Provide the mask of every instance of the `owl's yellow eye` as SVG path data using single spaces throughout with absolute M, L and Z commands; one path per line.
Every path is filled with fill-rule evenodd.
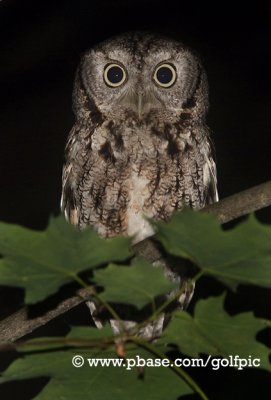
M 176 81 L 177 77 L 177 75 L 175 67 L 171 64 L 166 63 L 162 63 L 157 66 L 154 72 L 153 77 L 155 83 L 161 87 L 168 88 L 172 86 Z
M 127 79 L 127 74 L 124 67 L 118 64 L 114 63 L 110 63 L 105 66 L 104 73 L 103 77 L 106 84 L 111 87 L 118 87 L 122 85 Z

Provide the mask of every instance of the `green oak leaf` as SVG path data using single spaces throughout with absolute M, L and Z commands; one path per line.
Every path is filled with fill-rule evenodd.
M 63 216 L 50 219 L 47 229 L 43 231 L 35 231 L 14 224 L 0 223 L 0 253 L 2 257 L 0 261 L 0 285 L 6 285 L 23 287 L 26 291 L 26 303 L 34 303 L 42 300 L 57 291 L 60 286 L 73 280 L 77 274 L 85 270 L 94 268 L 102 264 L 114 261 L 121 261 L 126 259 L 130 256 L 129 249 L 129 239 L 121 237 L 105 240 L 99 237 L 95 231 L 90 228 L 80 231 L 65 221 Z
M 99 295 L 107 302 L 114 302 L 132 304 L 140 308 L 152 302 L 156 296 L 168 293 L 177 288 L 177 284 L 169 281 L 166 277 L 163 268 L 159 266 L 155 267 L 143 260 L 138 260 L 130 266 L 109 265 L 108 268 L 96 270 L 94 275 L 94 279 L 97 284 L 103 286 L 106 290 Z
M 252 312 L 246 312 L 231 316 L 223 309 L 224 295 L 217 297 L 211 297 L 205 300 L 201 300 L 196 304 L 194 317 L 183 311 L 178 311 L 174 314 L 171 322 L 165 332 L 165 336 L 160 339 L 160 343 L 172 343 L 177 344 L 182 353 L 186 354 L 192 357 L 197 357 L 202 353 L 212 355 L 217 355 L 225 357 L 237 355 L 244 358 L 256 358 L 260 359 L 260 368 L 266 369 L 271 371 L 271 365 L 269 361 L 269 357 L 271 349 L 256 340 L 257 333 L 267 327 L 271 327 L 271 321 L 260 319 L 255 317 Z
M 226 231 L 222 230 L 218 221 L 212 216 L 208 214 L 196 212 L 185 208 L 182 212 L 174 214 L 172 218 L 168 223 L 164 224 L 159 223 L 156 225 L 158 230 L 157 236 L 167 251 L 173 255 L 185 258 L 190 260 L 198 266 L 203 272 L 213 276 L 234 290 L 239 283 L 252 284 L 267 287 L 271 287 L 271 225 L 265 225 L 261 223 L 252 215 L 245 221 L 239 224 L 235 228 Z

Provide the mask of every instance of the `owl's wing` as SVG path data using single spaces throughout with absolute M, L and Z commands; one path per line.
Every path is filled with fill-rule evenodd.
M 215 202 L 219 201 L 219 199 L 217 187 L 217 178 L 216 165 L 213 159 L 211 157 L 208 162 L 209 169 L 210 173 L 210 178 L 208 191 L 207 198 L 207 204 L 211 204 Z
M 74 150 L 76 147 L 76 139 L 74 135 L 72 129 L 65 151 L 65 162 L 63 167 L 62 180 L 61 210 L 64 214 L 67 221 L 68 221 L 74 225 L 78 225 L 79 221 L 79 208 L 77 202 L 76 196 L 75 189 L 77 182 L 76 164 L 74 158 Z
M 204 169 L 203 174 L 204 183 L 206 188 L 206 205 L 214 203 L 218 201 L 219 199 L 217 187 L 217 175 L 216 164 L 214 160 L 213 154 L 212 143 L 208 141 L 207 146 L 207 150 L 205 154 L 205 165 Z
M 76 203 L 75 196 L 69 177 L 70 171 L 71 173 L 72 165 L 68 164 L 64 166 L 63 171 L 63 183 L 61 201 L 61 209 L 64 214 L 67 221 L 74 225 L 78 225 L 79 217 L 79 209 Z

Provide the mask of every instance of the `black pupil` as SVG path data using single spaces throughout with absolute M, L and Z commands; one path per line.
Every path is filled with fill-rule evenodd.
M 171 69 L 167 67 L 162 67 L 158 69 L 156 76 L 158 81 L 163 84 L 167 84 L 172 81 L 173 74 Z
M 110 82 L 114 84 L 116 84 L 122 81 L 123 77 L 123 71 L 120 67 L 116 66 L 110 67 L 107 73 L 107 77 Z

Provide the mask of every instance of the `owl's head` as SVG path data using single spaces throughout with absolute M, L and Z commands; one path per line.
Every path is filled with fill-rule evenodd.
M 133 32 L 124 34 L 113 38 L 99 44 L 85 53 L 83 57 L 78 71 L 77 78 L 81 90 L 91 103 L 95 107 L 105 115 L 119 114 L 124 111 L 129 113 L 139 120 L 151 113 L 163 113 L 163 116 L 178 117 L 184 112 L 188 111 L 193 114 L 195 118 L 201 118 L 205 115 L 208 105 L 208 93 L 206 75 L 198 57 L 189 49 L 177 41 L 144 32 Z M 83 110 L 78 97 L 78 87 L 75 93 L 75 111 Z

